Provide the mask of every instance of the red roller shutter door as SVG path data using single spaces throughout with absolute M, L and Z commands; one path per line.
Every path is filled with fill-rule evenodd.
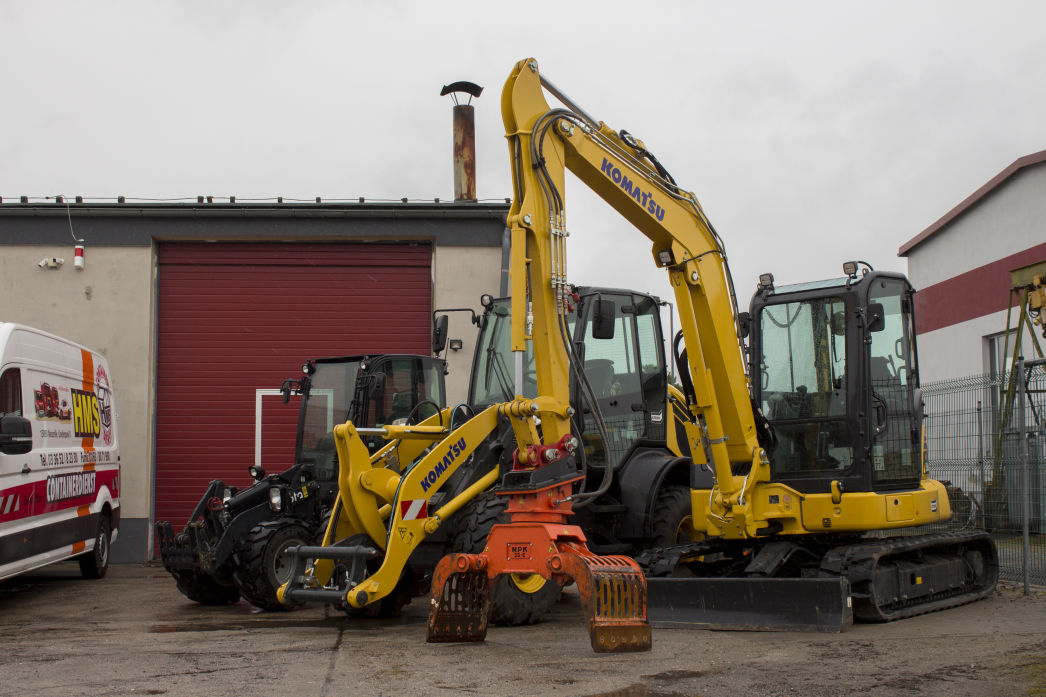
M 246 468 L 254 462 L 256 390 L 278 388 L 284 379 L 299 376 L 301 364 L 306 358 L 383 352 L 428 353 L 430 349 L 431 285 L 431 246 L 425 245 L 345 244 L 163 243 L 159 246 L 155 518 L 183 526 L 210 480 L 219 479 L 240 487 L 250 483 Z M 262 458 L 268 472 L 280 471 L 292 463 L 297 414 L 296 400 L 284 407 L 278 397 L 263 397 Z

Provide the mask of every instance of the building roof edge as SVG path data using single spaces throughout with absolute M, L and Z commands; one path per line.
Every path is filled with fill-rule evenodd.
M 911 250 L 934 235 L 973 206 L 1008 179 L 1023 168 L 1046 161 L 1046 149 L 1032 154 L 1020 157 L 935 222 L 911 239 L 901 245 L 898 251 L 898 256 L 907 256 Z

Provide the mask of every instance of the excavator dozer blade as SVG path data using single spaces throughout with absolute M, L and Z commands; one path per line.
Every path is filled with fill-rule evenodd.
M 854 622 L 848 581 L 842 578 L 687 578 L 654 577 L 647 579 L 649 624 L 658 628 L 690 628 L 753 631 L 797 631 L 842 632 Z

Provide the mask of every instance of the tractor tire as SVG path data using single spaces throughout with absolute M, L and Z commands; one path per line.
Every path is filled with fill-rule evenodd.
M 666 485 L 662 489 L 652 510 L 651 538 L 647 547 L 667 547 L 699 540 L 704 536 L 694 530 L 689 487 L 678 485 Z
M 94 549 L 78 557 L 78 561 L 82 577 L 89 579 L 100 579 L 105 576 L 109 565 L 110 553 L 111 531 L 109 520 L 104 511 L 100 518 L 94 541 Z
M 250 603 L 263 610 L 274 611 L 289 609 L 277 600 L 276 593 L 279 587 L 289 580 L 293 569 L 286 555 L 287 547 L 312 544 L 314 535 L 310 535 L 306 529 L 294 522 L 277 527 L 262 525 L 256 526 L 249 532 L 244 543 L 245 549 L 239 556 L 239 563 L 233 575 L 242 597 Z
M 240 598 L 240 591 L 234 586 L 224 585 L 219 583 L 212 577 L 202 572 L 194 570 L 172 570 L 171 573 L 175 580 L 178 590 L 189 599 L 200 604 L 212 606 L 228 605 L 238 602 Z
M 495 581 L 491 591 L 491 605 L 490 622 L 497 625 L 513 626 L 533 624 L 541 621 L 549 614 L 561 595 L 562 589 L 557 582 L 532 575 L 524 577 L 513 574 L 499 576 Z M 453 551 L 474 554 L 484 551 L 486 539 L 494 524 L 509 522 L 509 517 L 505 510 L 508 499 L 485 492 L 462 508 L 453 544 Z

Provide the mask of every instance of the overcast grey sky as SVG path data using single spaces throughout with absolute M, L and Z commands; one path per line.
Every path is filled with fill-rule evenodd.
M 546 75 L 592 115 L 643 139 L 684 188 L 695 191 L 726 244 L 743 307 L 760 271 L 772 270 L 780 283 L 837 276 L 843 259 L 861 258 L 880 268 L 905 270 L 897 249 L 1018 157 L 1046 148 L 1046 3 L 1009 1 L 817 2 L 287 2 L 0 2 L 0 60 L 3 70 L 0 128 L 0 195 L 172 198 L 211 194 L 219 197 L 452 198 L 450 98 L 437 95 L 448 81 L 471 80 L 487 88 L 476 104 L 479 197 L 494 200 L 510 195 L 508 160 L 499 108 L 501 87 L 515 61 L 534 55 Z M 579 184 L 568 188 L 571 281 L 635 287 L 668 296 L 668 285 L 650 259 L 649 244 Z

